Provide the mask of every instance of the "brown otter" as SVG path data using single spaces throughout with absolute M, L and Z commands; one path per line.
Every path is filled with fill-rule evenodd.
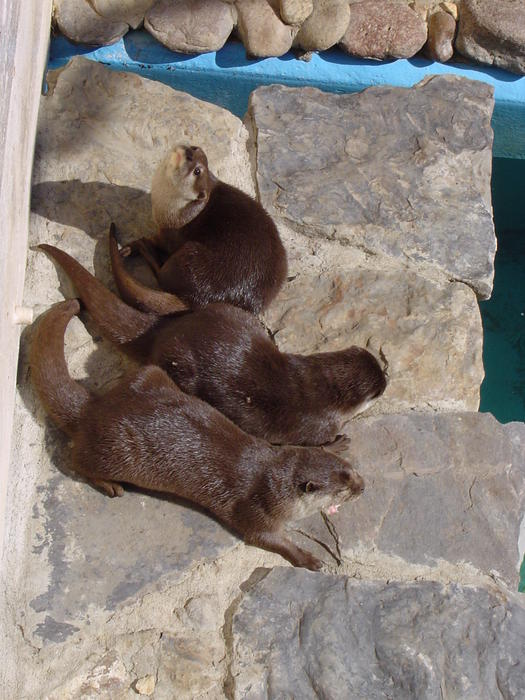
M 385 374 L 375 357 L 364 348 L 352 347 L 337 352 L 321 353 L 306 356 L 281 353 L 258 320 L 251 314 L 228 304 L 215 303 L 193 311 L 164 316 L 138 310 L 123 302 L 69 255 L 53 246 L 42 244 L 40 248 L 48 253 L 70 277 L 82 301 L 105 337 L 140 361 L 158 365 L 186 392 L 207 401 L 247 432 L 275 443 L 314 445 L 330 443 L 336 438 L 343 417 L 356 413 L 371 400 L 382 394 L 386 386 Z M 134 297 L 141 299 L 142 286 L 131 278 L 124 270 L 115 238 L 110 233 L 110 250 L 115 273 L 121 284 L 127 286 L 130 279 Z
M 123 496 L 122 482 L 177 495 L 208 509 L 221 521 L 243 536 L 246 542 L 279 553 L 295 565 L 318 571 L 322 562 L 289 540 L 282 531 L 286 522 L 322 509 L 333 512 L 341 502 L 363 492 L 363 480 L 349 463 L 320 448 L 277 447 L 245 433 L 208 404 L 181 391 L 162 369 L 156 366 L 146 366 L 132 372 L 103 396 L 95 397 L 70 377 L 64 355 L 64 332 L 70 319 L 81 308 L 75 299 L 56 304 L 39 322 L 31 348 L 30 361 L 32 379 L 44 405 L 53 420 L 73 439 L 73 470 L 112 496 Z
M 199 307 L 214 302 L 226 302 L 257 314 L 267 307 L 282 286 L 287 274 L 286 254 L 274 222 L 259 203 L 242 191 L 217 179 L 210 171 L 205 153 L 199 147 L 180 145 L 174 148 L 162 162 L 153 177 L 151 194 L 153 217 L 159 232 L 151 238 L 142 238 L 123 248 L 122 254 L 126 256 L 134 252 L 140 253 L 152 268 L 162 289 L 175 294 L 190 307 Z M 128 304 L 134 300 L 126 297 L 126 290 L 120 290 Z

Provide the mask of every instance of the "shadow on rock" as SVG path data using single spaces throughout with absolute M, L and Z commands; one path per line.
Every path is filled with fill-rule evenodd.
M 98 182 L 82 182 L 78 180 L 66 180 L 64 181 L 49 181 L 36 184 L 32 189 L 31 211 L 52 221 L 82 230 L 92 238 L 99 239 L 106 237 L 110 223 L 115 222 L 124 242 L 138 237 L 151 235 L 154 228 L 151 212 L 151 200 L 149 192 L 130 187 Z

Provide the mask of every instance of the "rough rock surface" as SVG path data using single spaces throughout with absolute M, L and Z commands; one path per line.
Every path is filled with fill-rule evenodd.
M 269 567 L 285 563 L 279 556 L 245 545 L 207 515 L 174 500 L 128 488 L 123 499 L 108 499 L 68 473 L 69 449 L 66 438 L 48 422 L 31 388 L 26 356 L 32 330 L 23 337 L 10 489 L 17 555 L 3 599 L 7 658 L 0 667 L 15 666 L 16 686 L 0 684 L 7 697 L 59 699 L 101 697 L 130 700 L 151 692 L 155 700 L 213 700 L 241 693 L 253 669 L 243 637 L 248 621 L 244 611 L 267 590 L 256 585 Z M 414 688 L 425 698 L 426 687 L 463 688 L 451 662 L 456 636 L 440 633 L 455 609 L 459 617 L 458 636 L 469 619 L 465 595 L 477 605 L 468 649 L 461 652 L 469 662 L 479 650 L 486 688 L 492 688 L 495 667 L 502 694 L 520 698 L 523 673 L 514 663 L 515 627 L 523 614 L 510 601 L 506 586 L 516 587 L 517 532 L 524 509 L 525 425 L 500 426 L 491 417 L 475 414 L 410 414 L 358 419 L 344 428 L 351 439 L 345 453 L 356 461 L 367 482 L 365 494 L 325 520 L 319 515 L 292 527 L 292 536 L 325 560 L 327 569 L 353 577 L 373 580 L 356 583 L 346 579 L 293 571 L 285 595 L 306 591 L 304 580 L 321 582 L 309 605 L 331 600 L 322 592 L 323 582 L 346 581 L 333 591 L 336 604 L 347 589 L 349 600 L 365 599 L 361 623 L 372 641 L 353 655 L 368 662 L 370 649 L 386 660 L 369 698 L 389 673 L 402 690 Z M 247 132 L 239 120 L 223 110 L 134 75 L 116 73 L 91 62 L 78 59 L 50 76 L 50 93 L 42 99 L 35 161 L 30 245 L 45 241 L 61 246 L 110 284 L 106 239 L 109 222 L 115 220 L 124 241 L 151 231 L 149 191 L 152 172 L 170 144 L 183 140 L 203 145 L 218 176 L 253 193 L 252 167 L 262 169 L 270 179 L 269 148 L 276 135 L 262 125 L 257 135 L 261 160 L 249 162 Z M 277 342 L 291 351 L 326 349 L 368 340 L 390 363 L 391 383 L 379 410 L 400 410 L 406 397 L 421 409 L 426 394 L 433 408 L 451 408 L 439 402 L 438 382 L 458 401 L 475 402 L 480 379 L 479 315 L 472 290 L 410 260 L 330 238 L 317 222 L 295 223 L 277 214 L 289 255 L 291 279 L 273 308 Z M 70 372 L 91 388 L 104 387 L 125 370 L 122 358 L 74 318 L 65 337 Z M 38 311 L 61 298 L 67 287 L 45 255 L 29 251 L 24 302 Z M 318 121 L 319 149 L 304 148 L 319 171 L 318 155 L 330 151 L 321 138 L 331 108 L 314 95 L 324 109 L 322 121 L 306 99 L 304 108 Z M 352 631 L 341 615 L 335 624 L 317 607 L 322 630 L 347 640 Z M 282 113 L 275 129 L 287 133 L 293 122 L 307 134 L 297 109 Z M 488 174 L 483 156 L 470 148 L 470 159 L 480 164 L 478 191 L 488 196 Z M 404 158 L 386 147 L 379 152 L 384 168 L 403 170 Z M 325 645 L 329 659 L 342 660 L 335 672 L 348 673 L 348 651 Z M 288 644 L 289 669 L 310 653 L 306 645 Z M 310 675 L 329 695 L 331 663 Z M 279 634 L 283 640 L 303 603 L 291 603 Z M 307 163 L 296 145 L 288 151 L 292 175 Z M 456 159 L 462 157 L 462 140 L 456 135 L 448 140 Z M 421 122 L 418 138 L 437 127 L 431 118 Z M 469 665 L 465 674 L 480 698 L 475 669 Z M 421 172 L 414 189 L 423 190 L 433 179 Z M 267 619 L 256 635 L 271 634 L 272 622 Z M 440 585 L 453 582 L 475 587 L 470 591 Z M 275 670 L 280 669 L 280 643 L 275 645 Z M 275 143 L 275 152 L 284 163 L 284 144 Z M 469 97 L 475 109 L 481 98 L 474 90 Z M 484 133 L 471 113 L 472 132 Z M 309 635 L 314 624 L 302 624 L 301 635 Z M 445 210 L 443 192 L 431 192 Z M 462 221 L 470 216 L 470 207 L 464 206 Z M 378 599 L 392 603 L 382 611 Z M 286 174 L 276 167 L 276 182 Z M 391 208 L 390 222 L 399 220 Z
M 111 21 L 99 15 L 86 0 L 54 0 L 54 21 L 60 32 L 73 42 L 97 45 L 107 45 L 117 42 L 129 29 L 128 23 L 123 21 Z
M 237 0 L 236 5 L 238 15 L 237 30 L 249 56 L 258 57 L 280 56 L 284 54 L 291 48 L 293 39 L 299 28 L 282 23 L 280 18 L 279 7 L 279 0 Z
M 312 12 L 302 25 L 294 41 L 294 45 L 308 51 L 325 50 L 335 45 L 342 37 L 347 29 L 350 17 L 350 10 L 347 0 L 315 0 Z
M 465 56 L 475 61 L 499 67 L 520 74 L 525 74 L 525 3 L 521 0 L 499 0 L 495 3 L 491 0 L 462 0 L 460 12 L 458 35 L 456 41 L 456 49 Z
M 159 41 L 172 50 L 187 53 L 201 53 L 219 50 L 224 44 L 232 32 L 236 19 L 235 7 L 227 1 L 219 0 L 184 0 L 175 3 L 170 0 L 158 0 L 147 14 L 145 21 L 145 28 Z
M 344 577 L 326 576 L 287 569 L 274 569 L 244 596 L 234 617 L 232 626 L 233 648 L 232 677 L 233 697 L 245 700 L 264 698 L 299 698 L 303 700 L 361 698 L 376 700 L 384 698 L 417 698 L 421 700 L 450 697 L 473 700 L 479 698 L 516 698 L 525 696 L 525 610 L 517 598 L 491 594 L 481 589 L 433 583 L 408 584 L 353 581 Z
M 398 568 L 396 578 L 402 578 L 404 570 L 408 579 L 429 570 L 453 565 L 466 575 L 491 572 L 513 590 L 517 590 L 519 557 L 518 540 L 520 525 L 525 513 L 525 423 L 499 424 L 490 414 L 462 413 L 423 414 L 414 412 L 406 415 L 376 417 L 352 421 L 345 428 L 350 440 L 347 457 L 357 459 L 359 471 L 365 480 L 365 492 L 359 499 L 346 503 L 330 519 L 335 541 L 321 517 L 314 516 L 302 522 L 302 528 L 322 541 L 343 558 L 350 574 L 366 568 L 370 578 L 388 578 L 389 567 Z M 319 548 L 316 554 L 329 561 L 325 552 Z
M 114 21 L 122 22 L 126 22 L 134 29 L 140 26 L 144 20 L 144 16 L 155 0 L 88 0 L 89 3 L 98 14 L 104 18 Z
M 312 12 L 313 8 L 313 0 L 280 0 L 280 15 L 282 20 L 287 24 L 296 24 L 300 25 Z
M 282 351 L 306 353 L 339 350 L 351 345 L 367 346 L 371 351 L 382 355 L 388 363 L 389 383 L 384 394 L 370 409 L 374 413 L 402 412 L 412 410 L 477 410 L 479 403 L 479 387 L 483 378 L 481 321 L 474 293 L 463 284 L 438 284 L 405 270 L 363 269 L 345 262 L 344 255 L 325 262 L 327 269 L 306 270 L 304 257 L 298 264 L 291 260 L 290 273 L 293 277 L 266 312 L 266 322 L 275 334 L 276 343 Z
M 392 58 L 407 58 L 412 56 L 423 47 L 427 38 L 427 30 L 426 25 L 422 18 L 401 0 L 362 0 L 364 1 L 352 4 L 349 25 L 339 45 L 349 53 L 360 57 L 377 59 Z
M 491 295 L 495 241 L 490 194 L 492 87 L 456 76 L 439 76 L 420 82 L 415 88 L 373 87 L 358 94 L 338 95 L 325 93 L 312 88 L 260 87 L 250 96 L 249 117 L 257 137 L 256 174 L 261 201 L 271 215 L 308 235 L 340 240 L 373 254 L 381 253 L 422 268 L 429 265 L 440 269 L 448 277 L 468 283 L 483 299 Z
M 428 39 L 425 48 L 425 53 L 431 60 L 445 62 L 452 58 L 454 51 L 453 45 L 456 28 L 456 22 L 452 15 L 444 10 L 439 9 L 430 16 L 428 24 Z

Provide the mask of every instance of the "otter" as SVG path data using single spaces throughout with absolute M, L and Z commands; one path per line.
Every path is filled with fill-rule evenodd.
M 69 276 L 81 300 L 104 336 L 140 362 L 159 365 L 187 393 L 201 398 L 216 408 L 246 432 L 276 444 L 319 445 L 332 443 L 337 437 L 343 418 L 354 415 L 383 393 L 386 386 L 385 373 L 374 356 L 365 349 L 353 346 L 340 351 L 305 355 L 281 353 L 260 322 L 251 314 L 229 304 L 215 303 L 193 311 L 175 312 L 171 315 L 160 315 L 151 311 L 141 311 L 123 302 L 68 254 L 51 245 L 42 244 L 38 247 L 49 254 Z M 145 300 L 150 292 L 141 297 L 142 286 L 124 270 L 113 228 L 110 228 L 110 252 L 115 275 L 121 285 L 129 286 L 135 298 Z
M 196 146 L 178 145 L 171 150 L 154 174 L 151 193 L 153 218 L 158 228 L 157 234 L 150 238 L 140 238 L 122 249 L 123 257 L 139 252 L 151 267 L 162 289 L 175 295 L 191 308 L 200 307 L 213 302 L 226 302 L 256 314 L 265 309 L 276 295 L 286 278 L 287 270 L 286 253 L 273 220 L 258 202 L 242 191 L 217 179 L 209 170 L 207 158 L 202 149 Z M 133 299 L 126 298 L 126 289 L 120 291 L 125 300 L 133 304 Z
M 283 528 L 287 522 L 320 510 L 333 513 L 341 503 L 363 491 L 363 479 L 348 462 L 320 448 L 278 447 L 247 434 L 208 404 L 181 391 L 161 368 L 149 365 L 133 371 L 102 396 L 94 396 L 70 377 L 64 353 L 64 332 L 72 316 L 79 312 L 79 300 L 71 299 L 55 305 L 39 320 L 30 351 L 31 378 L 44 406 L 52 419 L 72 440 L 73 470 L 110 496 L 123 496 L 122 483 L 176 495 L 202 506 L 251 544 L 276 552 L 297 566 L 318 570 L 323 563 L 310 553 L 299 548 L 284 535 Z

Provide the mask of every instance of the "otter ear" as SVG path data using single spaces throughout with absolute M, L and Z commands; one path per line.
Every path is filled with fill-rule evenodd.
M 305 493 L 311 493 L 316 491 L 319 490 L 320 486 L 311 481 L 306 481 L 308 482 L 303 482 L 300 486 L 301 491 Z

